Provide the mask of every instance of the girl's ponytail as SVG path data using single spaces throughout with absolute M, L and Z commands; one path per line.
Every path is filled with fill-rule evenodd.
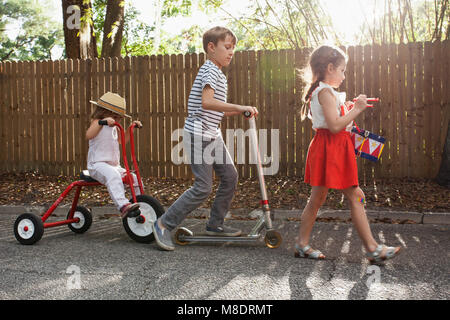
M 310 85 L 310 87 L 306 94 L 304 95 L 302 108 L 301 109 L 301 121 L 303 121 L 305 120 L 310 109 L 309 107 L 312 94 L 314 91 L 319 85 L 321 80 L 319 79 L 318 79 Z
M 304 98 L 304 102 L 307 103 L 309 103 L 311 99 L 312 94 L 317 87 L 319 86 L 321 79 L 319 79 L 317 80 L 311 84 L 311 85 Z

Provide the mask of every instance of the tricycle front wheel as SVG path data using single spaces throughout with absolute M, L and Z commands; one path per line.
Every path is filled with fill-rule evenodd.
M 152 225 L 164 212 L 164 209 L 157 199 L 150 196 L 144 195 L 140 195 L 136 196 L 137 202 L 141 205 L 139 209 L 141 213 L 138 217 L 127 218 L 123 219 L 123 225 L 128 235 L 134 240 L 140 243 L 150 243 L 154 241 L 154 237 Z M 129 202 L 133 202 L 132 198 Z

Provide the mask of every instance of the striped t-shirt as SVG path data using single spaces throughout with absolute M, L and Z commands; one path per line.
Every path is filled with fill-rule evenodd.
M 214 90 L 214 98 L 224 102 L 226 102 L 227 94 L 227 79 L 221 70 L 211 61 L 207 60 L 200 68 L 192 87 L 188 100 L 188 116 L 185 121 L 184 130 L 190 133 L 213 139 L 217 138 L 221 134 L 220 132 L 219 125 L 225 112 L 223 112 L 202 109 L 202 92 L 205 86 L 208 85 Z

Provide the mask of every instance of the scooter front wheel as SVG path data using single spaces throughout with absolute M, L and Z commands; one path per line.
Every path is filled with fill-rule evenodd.
M 272 230 L 271 230 L 267 232 L 265 238 L 265 243 L 267 247 L 272 248 L 277 248 L 281 245 L 282 241 L 282 238 L 279 232 Z
M 24 213 L 17 218 L 14 225 L 14 234 L 16 238 L 21 244 L 26 245 L 31 245 L 37 242 L 42 238 L 44 231 L 44 225 L 40 217 L 30 213 Z
M 128 218 L 123 219 L 123 225 L 128 235 L 134 240 L 140 243 L 150 243 L 154 241 L 154 236 L 152 226 L 155 221 L 164 213 L 164 209 L 158 200 L 150 196 L 144 195 L 137 195 L 136 199 L 140 206 L 140 215 L 136 217 Z M 133 202 L 132 198 L 129 202 Z

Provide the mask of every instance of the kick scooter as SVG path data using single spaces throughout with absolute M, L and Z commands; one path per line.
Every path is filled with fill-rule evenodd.
M 270 210 L 268 198 L 266 190 L 263 172 L 256 133 L 256 127 L 255 118 L 251 116 L 250 112 L 245 112 L 244 116 L 249 118 L 250 130 L 250 142 L 252 153 L 257 161 L 256 165 L 257 169 L 261 195 L 261 203 L 263 214 L 259 219 L 249 234 L 236 237 L 215 236 L 201 235 L 194 235 L 192 231 L 184 227 L 178 228 L 175 234 L 175 242 L 180 245 L 186 245 L 193 242 L 225 243 L 234 242 L 253 242 L 258 240 L 262 236 L 261 232 L 266 228 L 266 233 L 264 238 L 266 246 L 270 248 L 277 248 L 281 245 L 282 239 L 281 234 L 274 229 L 272 223 L 273 216 Z

